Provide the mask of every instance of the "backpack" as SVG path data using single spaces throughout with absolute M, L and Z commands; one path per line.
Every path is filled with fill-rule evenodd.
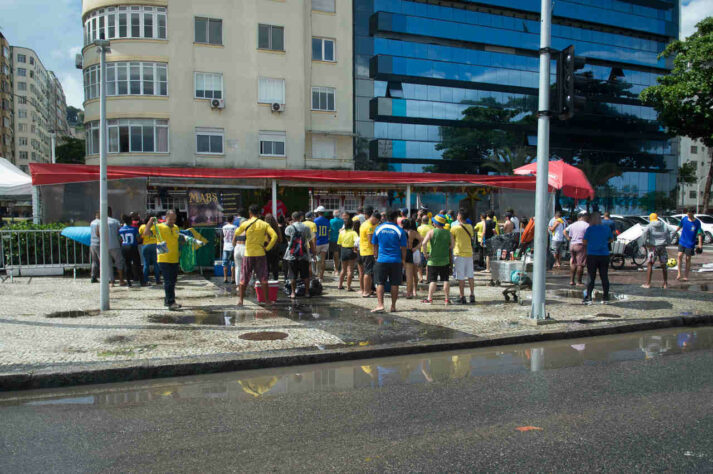
M 297 230 L 297 228 L 293 226 L 294 231 L 291 237 L 288 247 L 288 252 L 290 256 L 296 259 L 299 259 L 307 254 L 306 245 L 302 232 Z

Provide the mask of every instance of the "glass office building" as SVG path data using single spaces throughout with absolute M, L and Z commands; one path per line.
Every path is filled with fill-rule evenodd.
M 494 172 L 487 159 L 497 150 L 503 162 L 516 153 L 534 155 L 538 88 L 539 0 L 424 1 L 394 0 L 354 0 L 355 122 L 357 167 L 379 167 L 397 171 Z M 665 136 L 653 109 L 641 105 L 637 95 L 670 69 L 671 63 L 657 57 L 669 41 L 678 37 L 679 7 L 676 0 L 556 0 L 553 12 L 552 45 L 557 51 L 574 44 L 576 55 L 586 57 L 588 63 L 582 71 L 589 74 L 587 107 L 568 122 L 552 121 L 551 154 L 574 163 L 589 161 L 594 168 L 604 162 L 617 163 L 624 175 L 609 181 L 610 207 L 623 211 L 640 207 L 642 196 L 655 191 L 667 192 L 675 186 L 676 142 Z M 554 87 L 556 69 L 553 62 L 551 81 Z

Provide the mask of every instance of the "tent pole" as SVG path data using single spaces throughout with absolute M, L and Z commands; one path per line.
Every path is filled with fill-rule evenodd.
M 272 180 L 272 213 L 274 218 L 277 219 L 277 182 L 276 180 Z
M 32 201 L 33 223 L 36 224 L 40 224 L 41 219 L 40 200 L 40 191 L 39 186 L 32 186 Z
M 409 218 L 411 215 L 411 186 L 409 183 L 406 188 L 406 206 L 408 213 Z

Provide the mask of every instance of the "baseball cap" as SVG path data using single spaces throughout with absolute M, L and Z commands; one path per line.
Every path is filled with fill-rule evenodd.
M 652 222 L 657 221 L 658 219 L 658 215 L 655 213 L 651 213 L 649 217 L 649 221 Z
M 314 213 L 312 212 L 307 212 L 305 215 L 306 218 L 309 219 L 314 217 Z
M 315 209 L 314 212 L 317 213 L 321 213 L 326 212 L 326 208 L 320 205 L 320 206 Z

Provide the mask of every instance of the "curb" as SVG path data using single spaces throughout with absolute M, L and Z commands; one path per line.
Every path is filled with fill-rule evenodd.
M 476 337 L 454 341 L 439 340 L 405 344 L 390 344 L 379 347 L 351 347 L 318 351 L 310 350 L 287 350 L 275 355 L 262 355 L 233 353 L 217 356 L 196 356 L 180 358 L 114 362 L 78 365 L 74 364 L 65 368 L 54 366 L 42 369 L 0 373 L 0 391 L 24 390 L 63 387 L 76 385 L 114 383 L 160 378 L 293 366 L 417 354 L 539 342 L 618 334 L 650 330 L 713 324 L 713 314 L 707 315 L 684 316 L 627 324 L 625 323 L 597 328 L 485 338 Z

